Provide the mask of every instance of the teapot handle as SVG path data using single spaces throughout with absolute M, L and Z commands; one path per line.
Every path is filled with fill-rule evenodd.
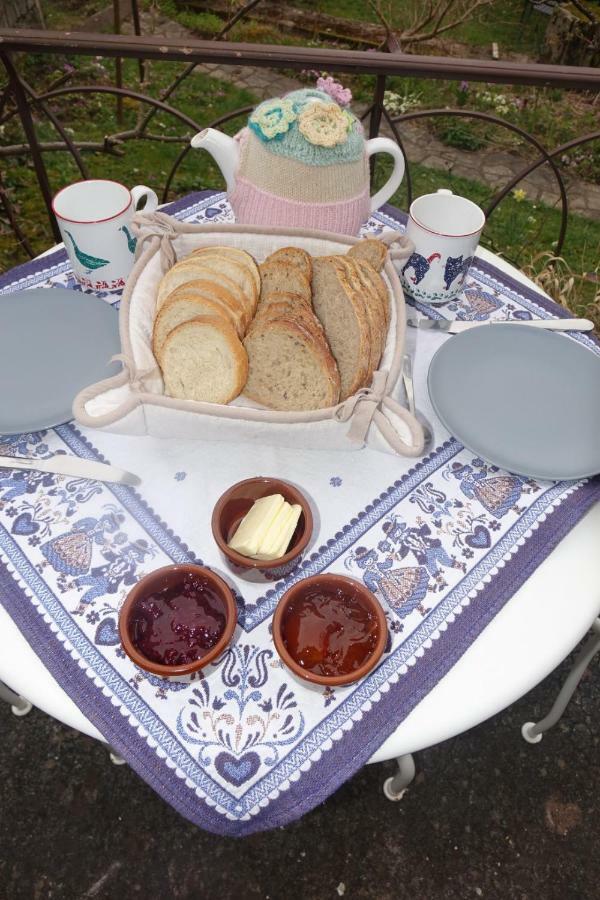
M 366 141 L 366 154 L 368 159 L 373 155 L 380 152 L 386 153 L 392 156 L 394 160 L 394 167 L 390 177 L 380 190 L 370 198 L 370 212 L 374 212 L 394 194 L 402 181 L 405 169 L 405 160 L 404 155 L 397 143 L 389 138 L 383 137 L 378 137 Z

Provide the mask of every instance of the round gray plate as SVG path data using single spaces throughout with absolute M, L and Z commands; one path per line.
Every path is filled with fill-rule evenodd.
M 512 472 L 541 479 L 559 480 L 589 477 L 600 472 L 600 356 L 564 335 L 527 326 L 499 325 L 478 327 L 451 337 L 433 356 L 428 375 L 428 388 L 434 410 L 445 426 L 460 442 L 486 460 Z
M 74 397 L 81 389 L 99 380 L 110 377 L 121 370 L 119 363 L 109 364 L 110 357 L 120 352 L 118 312 L 104 301 L 92 295 L 62 288 L 28 290 L 0 295 L 0 384 L 2 388 L 0 407 L 0 434 L 14 434 L 47 428 L 73 419 L 71 408 Z

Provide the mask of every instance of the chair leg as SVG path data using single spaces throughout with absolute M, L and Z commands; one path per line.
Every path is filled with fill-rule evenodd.
M 523 738 L 529 743 L 538 743 L 542 738 L 543 734 L 555 725 L 562 716 L 584 673 L 593 658 L 600 650 L 600 618 L 592 625 L 593 633 L 582 647 L 569 674 L 550 711 L 543 719 L 536 723 L 528 722 L 523 725 L 521 731 Z
M 397 758 L 398 772 L 394 776 L 387 778 L 383 785 L 383 791 L 388 800 L 394 801 L 398 801 L 402 799 L 408 787 L 414 779 L 416 770 L 414 759 L 412 754 L 407 754 Z
M 10 704 L 13 714 L 20 717 L 27 715 L 32 710 L 32 704 L 27 700 L 16 693 L 9 688 L 2 682 L 0 682 L 0 699 Z

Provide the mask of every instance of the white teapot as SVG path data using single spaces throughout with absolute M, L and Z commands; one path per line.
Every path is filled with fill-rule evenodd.
M 369 215 L 392 196 L 401 183 L 405 168 L 404 156 L 396 143 L 390 139 L 381 137 L 365 140 L 362 124 L 353 114 L 339 106 L 326 92 L 307 89 L 293 92 L 282 98 L 274 98 L 263 102 L 250 115 L 247 126 L 233 138 L 210 127 L 198 133 L 191 141 L 192 147 L 205 149 L 214 157 L 226 181 L 228 198 L 238 223 L 262 226 L 282 226 L 315 229 L 355 235 Z M 369 158 L 379 151 L 391 155 L 394 161 L 393 170 L 386 184 L 370 197 Z

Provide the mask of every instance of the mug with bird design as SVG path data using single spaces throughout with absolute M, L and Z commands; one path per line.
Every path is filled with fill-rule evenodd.
M 415 250 L 402 266 L 400 276 L 406 294 L 419 302 L 437 304 L 447 302 L 455 298 L 462 290 L 467 272 L 474 256 L 485 221 L 485 214 L 475 203 L 446 189 L 441 189 L 436 192 L 418 197 L 411 205 L 405 234 L 415 243 Z
M 144 210 L 150 212 L 158 207 L 157 193 L 145 186 L 136 186 L 130 190 L 118 182 L 102 179 L 92 179 L 78 182 L 65 187 L 54 197 L 53 208 L 75 276 L 83 288 L 100 291 L 113 291 L 122 289 L 133 265 L 136 241 L 131 229 L 131 220 L 142 198 L 146 199 Z

